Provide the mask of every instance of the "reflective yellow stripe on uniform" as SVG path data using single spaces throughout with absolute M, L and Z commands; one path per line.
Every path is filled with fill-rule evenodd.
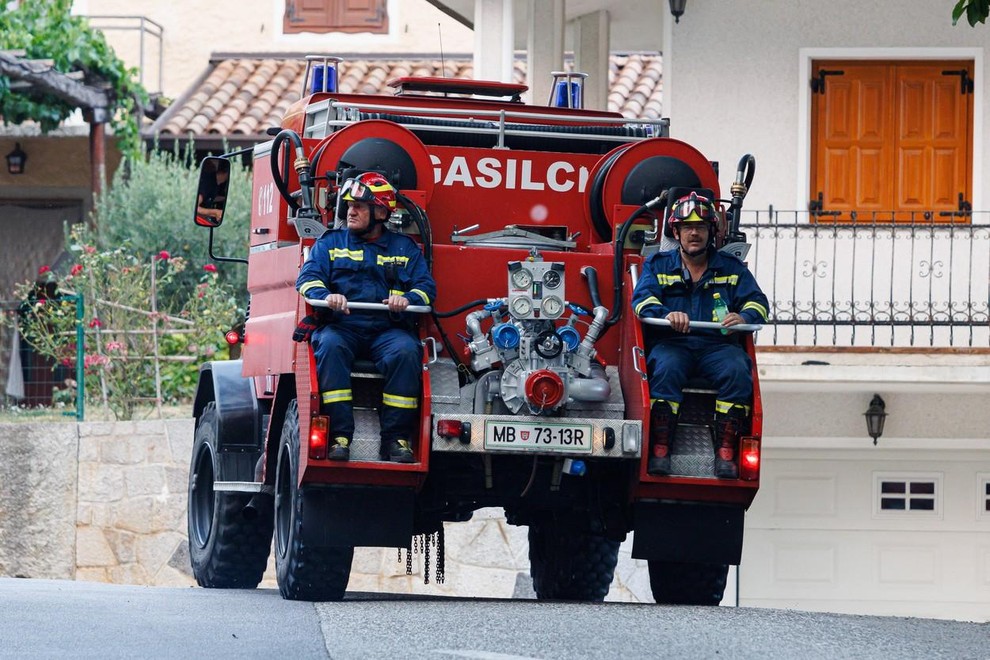
M 657 280 L 660 286 L 666 286 L 684 281 L 681 275 L 673 275 L 661 273 L 657 275 Z
M 733 403 L 725 401 L 717 400 L 715 402 L 715 412 L 724 414 L 728 413 L 733 407 L 742 409 L 747 416 L 752 408 L 748 405 Z
M 421 290 L 417 289 L 412 289 L 409 293 L 414 293 L 420 296 L 423 300 L 425 305 L 430 305 L 430 298 L 426 293 Z
M 407 409 L 415 409 L 417 406 L 417 397 L 408 397 L 385 393 L 383 393 L 383 404 L 393 407 Z
M 642 309 L 646 306 L 651 304 L 655 304 L 660 305 L 661 303 L 659 299 L 653 296 L 651 296 L 641 302 L 635 307 L 634 311 L 638 316 Z
M 299 287 L 299 293 L 304 296 L 309 291 L 315 288 L 326 288 L 326 285 L 322 282 L 318 280 L 306 282 Z
M 730 275 L 726 276 L 717 276 L 712 278 L 712 284 L 719 285 L 719 284 L 724 285 L 734 286 L 738 284 L 738 275 Z
M 672 401 L 661 399 L 651 399 L 650 401 L 652 409 L 652 405 L 658 402 L 664 402 L 668 404 L 673 414 L 678 414 L 679 408 L 680 403 Z
M 387 263 L 394 263 L 399 264 L 403 266 L 407 265 L 409 258 L 408 256 L 397 256 L 377 255 L 377 265 L 381 266 Z
M 329 250 L 329 256 L 330 260 L 341 259 L 349 259 L 355 261 L 363 261 L 364 254 L 362 250 L 349 250 L 345 248 L 334 248 Z
M 335 390 L 322 392 L 321 397 L 321 401 L 325 404 L 352 401 L 352 389 L 341 389 L 339 390 Z
M 754 302 L 748 302 L 743 305 L 741 312 L 750 309 L 755 310 L 763 319 L 764 321 L 768 320 L 768 313 L 767 309 L 758 303 Z
M 391 291 L 390 289 L 388 295 L 393 295 L 402 296 L 406 293 L 400 290 L 392 289 Z

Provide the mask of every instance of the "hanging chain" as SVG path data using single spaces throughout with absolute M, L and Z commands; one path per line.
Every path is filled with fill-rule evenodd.
M 445 564 L 445 542 L 444 527 L 442 522 L 439 529 L 436 533 L 436 544 L 437 550 L 435 584 L 444 584 Z
M 406 550 L 406 575 L 412 575 L 412 555 L 413 551 L 414 539 L 411 538 L 409 546 Z
M 421 537 L 424 548 L 424 563 L 423 572 L 424 584 L 429 584 L 429 576 L 430 554 L 429 550 L 430 542 L 430 536 L 423 534 Z

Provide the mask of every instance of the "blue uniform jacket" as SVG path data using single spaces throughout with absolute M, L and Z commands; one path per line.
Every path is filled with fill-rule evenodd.
M 714 321 L 713 308 L 713 294 L 718 292 L 730 311 L 740 314 L 747 323 L 759 324 L 768 321 L 769 302 L 745 264 L 733 255 L 716 251 L 710 253 L 708 267 L 699 282 L 691 282 L 678 249 L 653 254 L 644 263 L 642 273 L 633 292 L 631 304 L 635 313 L 642 318 L 666 318 L 671 311 L 685 312 L 693 321 Z M 647 326 L 659 332 L 651 332 L 656 338 L 680 335 L 666 328 Z M 721 331 L 712 329 L 692 329 L 690 334 L 722 337 Z
M 343 294 L 350 302 L 367 302 L 380 303 L 391 294 L 402 295 L 414 305 L 433 305 L 436 297 L 436 285 L 418 245 L 408 236 L 386 231 L 375 241 L 366 241 L 345 229 L 328 230 L 313 246 L 309 257 L 302 267 L 296 282 L 296 288 L 306 299 L 323 300 L 332 293 Z M 329 313 L 330 323 L 346 325 L 358 330 L 380 331 L 395 325 L 389 314 L 351 310 L 351 314 Z M 324 307 L 321 312 L 329 312 Z

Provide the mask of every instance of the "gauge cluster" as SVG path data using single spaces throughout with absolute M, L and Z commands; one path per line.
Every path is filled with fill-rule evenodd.
M 566 302 L 564 279 L 564 264 L 555 262 L 529 261 L 508 262 L 508 305 L 511 316 L 516 319 L 548 319 L 555 320 L 565 312 Z

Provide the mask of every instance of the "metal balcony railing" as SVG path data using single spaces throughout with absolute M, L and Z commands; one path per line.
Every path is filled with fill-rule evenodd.
M 136 57 L 139 82 L 151 95 L 161 94 L 163 89 L 163 52 L 164 26 L 144 16 L 128 15 L 86 15 L 90 25 L 94 29 L 102 31 L 119 56 L 133 66 Z M 157 41 L 157 54 L 152 50 L 155 46 L 151 40 Z
M 891 222 L 892 213 L 858 213 L 853 223 L 802 211 L 771 211 L 744 211 L 741 228 L 752 246 L 747 261 L 771 303 L 771 325 L 758 334 L 759 345 L 810 347 L 936 347 L 969 349 L 990 348 L 990 212 L 897 214 L 898 222 Z

